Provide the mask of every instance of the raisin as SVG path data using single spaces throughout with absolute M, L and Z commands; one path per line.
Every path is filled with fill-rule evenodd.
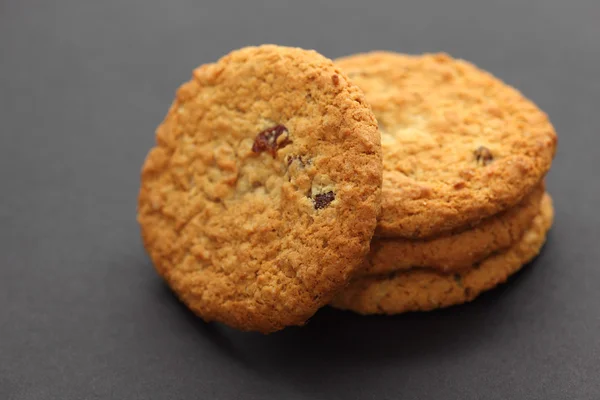
M 477 163 L 485 166 L 486 165 L 490 164 L 494 159 L 493 155 L 489 149 L 483 146 L 481 146 L 475 150 L 474 153 L 476 160 Z
M 339 79 L 338 75 L 332 75 L 331 79 L 332 79 L 333 84 L 337 86 L 339 83 Z
M 289 133 L 287 129 L 284 125 L 277 125 L 261 131 L 256 137 L 251 150 L 255 153 L 260 153 L 266 150 L 274 159 L 278 150 L 292 143 L 289 139 Z M 280 139 L 278 138 L 285 133 L 285 138 Z
M 462 277 L 460 274 L 454 274 L 454 276 L 453 277 L 458 286 L 462 287 L 463 286 Z
M 316 195 L 313 200 L 315 209 L 322 209 L 328 206 L 335 198 L 335 193 L 331 191 L 325 193 L 319 194 Z

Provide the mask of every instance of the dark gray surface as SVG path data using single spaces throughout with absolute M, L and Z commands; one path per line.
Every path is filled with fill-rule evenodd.
M 151 398 L 278 399 L 600 399 L 600 175 L 598 118 L 600 111 L 600 3 L 596 1 L 481 1 L 397 2 L 331 1 L 325 5 L 312 1 L 212 2 L 208 5 L 188 0 L 36 1 L 2 0 L 0 10 L 0 399 L 147 399 Z M 516 86 L 548 112 L 560 135 L 559 151 L 548 182 L 555 199 L 556 223 L 542 256 L 508 284 L 467 305 L 435 313 L 363 318 L 329 309 L 320 311 L 305 329 L 292 328 L 270 336 L 238 333 L 217 325 L 206 325 L 179 305 L 154 272 L 141 246 L 135 215 L 139 168 L 177 87 L 197 64 L 213 61 L 236 47 L 267 42 L 314 48 L 330 57 L 377 48 L 411 52 L 444 50 L 475 62 Z

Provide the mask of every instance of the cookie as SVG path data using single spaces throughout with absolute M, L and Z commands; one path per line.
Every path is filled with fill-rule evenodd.
M 474 227 L 458 233 L 425 240 L 417 240 L 386 238 L 373 238 L 370 251 L 360 272 L 363 275 L 376 275 L 410 269 L 414 267 L 427 267 L 442 272 L 452 272 L 471 267 L 474 263 L 479 262 L 493 253 L 506 249 L 518 241 L 530 226 L 534 217 L 539 213 L 541 200 L 544 193 L 544 183 L 536 187 L 532 193 L 527 196 L 517 205 L 495 216 L 489 217 Z
M 508 277 L 537 256 L 545 241 L 547 232 L 551 227 L 553 219 L 553 209 L 550 196 L 545 195 L 542 201 L 540 212 L 534 219 L 532 225 L 526 232 L 520 241 L 505 252 L 491 256 L 468 270 L 453 274 L 444 274 L 425 269 L 417 269 L 400 272 L 386 276 L 361 278 L 353 281 L 347 289 L 336 297 L 332 303 L 334 307 L 351 310 L 361 314 L 394 314 L 412 311 L 427 311 L 467 302 L 473 300 L 480 294 L 506 281 Z
M 555 153 L 557 136 L 545 113 L 516 90 L 468 62 L 454 59 L 444 54 L 431 54 L 412 56 L 386 52 L 374 52 L 338 59 L 337 63 L 364 92 L 379 122 L 384 159 L 384 179 L 382 195 L 382 211 L 376 235 L 414 239 L 423 239 L 469 226 L 515 205 L 541 181 L 549 169 Z
M 148 154 L 142 169 L 138 206 L 138 217 L 144 244 L 158 272 L 187 306 L 206 321 L 218 321 L 239 329 L 269 333 L 290 325 L 301 325 L 319 308 L 328 303 L 336 292 L 345 285 L 368 251 L 380 206 L 382 171 L 380 139 L 375 119 L 361 91 L 329 60 L 314 51 L 266 45 L 234 51 L 213 64 L 202 65 L 193 72 L 193 78 L 178 89 L 173 103 L 156 133 L 157 144 Z

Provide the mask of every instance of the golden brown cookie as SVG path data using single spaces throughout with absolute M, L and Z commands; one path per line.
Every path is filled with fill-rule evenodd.
M 517 205 L 497 215 L 489 217 L 473 227 L 464 231 L 431 239 L 419 240 L 384 238 L 373 238 L 371 248 L 360 274 L 365 275 L 377 275 L 419 267 L 427 267 L 442 272 L 452 272 L 467 268 L 487 257 L 491 254 L 506 249 L 520 240 L 525 231 L 530 227 L 533 219 L 539 213 L 541 200 L 544 193 L 544 183 L 538 186 Z
M 378 277 L 366 277 L 354 280 L 347 289 L 336 297 L 332 303 L 333 307 L 355 311 L 361 314 L 394 314 L 412 311 L 426 311 L 471 301 L 483 292 L 505 282 L 507 278 L 533 259 L 538 254 L 544 243 L 553 220 L 553 209 L 550 196 L 545 195 L 542 201 L 540 213 L 535 217 L 532 225 L 519 242 L 506 251 L 489 257 L 468 270 L 453 274 L 444 274 L 424 269 L 416 269 Z
M 444 53 L 412 56 L 386 52 L 374 52 L 338 59 L 337 63 L 364 92 L 379 122 L 384 158 L 384 179 L 382 195 L 382 211 L 377 230 L 378 235 L 413 239 L 430 237 L 466 227 L 515 205 L 539 183 L 548 171 L 555 153 L 557 136 L 545 113 L 516 90 L 468 62 L 454 59 Z
M 193 72 L 193 79 L 180 87 L 166 117 L 157 130 L 157 145 L 149 153 L 143 166 L 138 208 L 138 217 L 145 246 L 156 268 L 183 302 L 206 321 L 217 320 L 239 329 L 272 332 L 289 325 L 301 325 L 343 287 L 367 253 L 379 210 L 382 173 L 380 140 L 375 119 L 360 90 L 329 60 L 313 51 L 266 45 L 232 52 L 215 63 L 201 66 Z

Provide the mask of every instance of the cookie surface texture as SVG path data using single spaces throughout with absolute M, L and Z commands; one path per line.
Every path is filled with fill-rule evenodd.
M 499 214 L 487 218 L 475 226 L 464 231 L 431 239 L 418 240 L 387 238 L 374 238 L 364 266 L 359 273 L 363 275 L 375 275 L 410 269 L 416 267 L 426 267 L 442 272 L 453 272 L 468 268 L 495 252 L 502 251 L 519 241 L 526 230 L 530 227 L 534 217 L 539 213 L 541 200 L 544 193 L 544 185 L 540 184 L 532 193 L 527 196 L 517 205 Z
M 484 71 L 465 61 L 454 59 L 444 53 L 413 56 L 387 52 L 374 52 L 346 57 L 335 61 L 364 92 L 379 122 L 384 160 L 384 176 L 381 214 L 376 235 L 414 239 L 431 237 L 470 225 L 515 205 L 539 183 L 548 171 L 555 153 L 557 136 L 545 113 L 516 90 Z
M 138 217 L 144 244 L 158 272 L 187 306 L 206 321 L 218 321 L 239 329 L 272 332 L 290 325 L 301 325 L 346 284 L 368 250 L 379 210 L 382 174 L 380 141 L 376 121 L 361 92 L 331 61 L 313 51 L 269 45 L 234 51 L 213 64 L 204 65 L 194 70 L 192 79 L 180 87 L 167 115 L 156 131 L 157 144 L 149 153 L 143 165 L 138 203 Z
M 550 196 L 545 195 L 542 201 L 540 212 L 534 219 L 532 226 L 526 232 L 520 241 L 505 252 L 488 257 L 479 264 L 468 270 L 453 274 L 443 274 L 424 269 L 416 269 L 387 276 L 360 278 L 352 282 L 348 288 L 334 299 L 332 305 L 337 308 L 350 310 L 362 314 L 395 314 L 412 311 L 426 311 L 450 306 L 471 301 L 484 291 L 491 289 L 501 283 L 527 263 L 537 256 L 545 241 L 546 235 L 552 224 L 554 213 Z

